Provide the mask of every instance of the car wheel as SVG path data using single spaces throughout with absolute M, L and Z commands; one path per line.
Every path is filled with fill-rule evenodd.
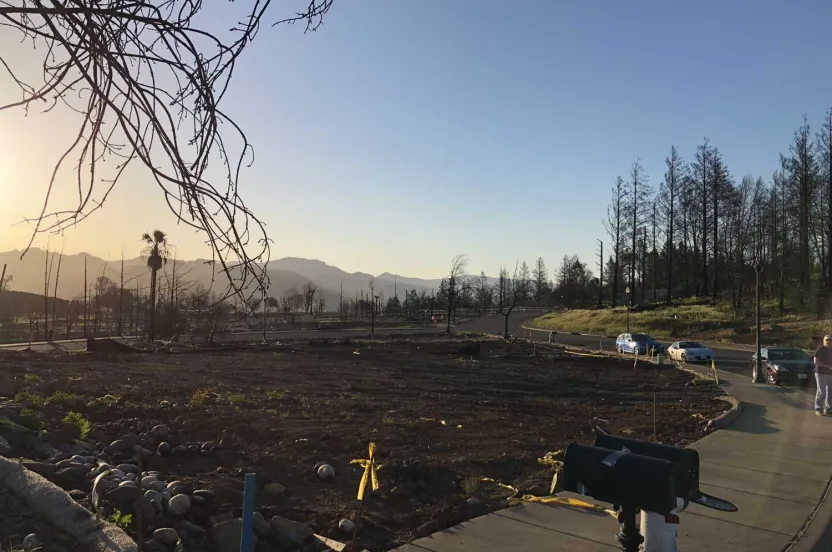
M 765 382 L 771 385 L 777 385 L 778 383 L 774 376 L 773 372 L 770 370 L 766 370 L 765 375 Z
M 619 345 L 617 348 L 617 350 L 619 354 L 623 354 L 623 348 Z
M 685 353 L 682 353 L 681 356 L 681 361 L 687 363 L 687 358 Z

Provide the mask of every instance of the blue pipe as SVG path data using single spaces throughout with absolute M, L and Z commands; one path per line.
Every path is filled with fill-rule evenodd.
M 240 552 L 253 552 L 253 521 L 254 505 L 256 489 L 256 474 L 252 473 L 245 474 L 244 489 L 244 496 L 242 522 L 241 545 Z

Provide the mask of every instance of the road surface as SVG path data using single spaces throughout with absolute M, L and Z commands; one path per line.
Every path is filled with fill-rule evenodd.
M 369 335 L 369 327 L 337 330 L 277 331 L 266 332 L 266 339 L 270 342 L 285 340 L 312 338 L 335 338 L 351 336 L 362 337 Z M 714 349 L 716 353 L 718 370 L 750 374 L 749 364 L 752 351 L 734 349 L 714 345 Z M 604 336 L 558 332 L 554 336 L 554 342 L 561 344 L 595 349 L 600 348 L 611 351 L 615 349 L 615 340 Z M 548 342 L 548 333 L 544 331 L 531 331 L 525 328 L 542 312 L 514 312 L 509 318 L 508 328 L 509 334 L 540 341 Z M 456 326 L 456 331 L 462 331 L 503 335 L 505 320 L 502 315 L 487 315 L 462 322 Z M 34 351 L 43 352 L 58 350 L 84 350 L 86 343 L 84 339 L 58 340 L 48 343 L 44 342 L 32 343 L 31 347 Z M 391 333 L 442 334 L 445 327 L 433 325 L 425 328 L 413 327 L 406 328 L 382 327 L 375 329 L 380 336 Z M 262 332 L 240 332 L 223 335 L 223 341 L 262 341 Z M 0 345 L 0 350 L 18 350 L 26 348 L 30 344 L 22 343 Z

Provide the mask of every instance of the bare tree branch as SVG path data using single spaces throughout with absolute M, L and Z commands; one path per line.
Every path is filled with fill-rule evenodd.
M 119 184 L 127 167 L 137 161 L 149 172 L 178 220 L 204 233 L 213 251 L 212 263 L 218 264 L 229 280 L 228 294 L 253 294 L 269 286 L 263 264 L 269 260 L 270 242 L 263 222 L 245 205 L 238 192 L 239 171 L 253 161 L 253 149 L 242 130 L 220 107 L 240 55 L 256 35 L 272 0 L 250 0 L 243 17 L 221 37 L 199 26 L 203 0 L 158 0 L 154 2 L 127 0 L 0 0 L 0 29 L 4 32 L 16 32 L 42 56 L 42 82 L 31 82 L 12 66 L 8 54 L 0 52 L 0 69 L 20 91 L 20 99 L 0 106 L 0 111 L 16 108 L 29 112 L 30 107 L 41 106 L 45 112 L 59 106 L 80 116 L 77 133 L 55 163 L 39 214 L 26 220 L 34 228 L 25 255 L 39 233 L 58 233 L 78 223 L 102 207 L 112 189 Z M 306 22 L 306 31 L 318 29 L 333 0 L 309 0 L 306 9 L 274 24 Z M 65 185 L 60 175 L 72 169 L 77 190 L 77 204 L 68 209 L 49 208 L 56 188 Z M 224 185 L 218 184 L 212 164 L 218 165 Z M 116 160 L 115 167 L 101 165 L 106 160 Z

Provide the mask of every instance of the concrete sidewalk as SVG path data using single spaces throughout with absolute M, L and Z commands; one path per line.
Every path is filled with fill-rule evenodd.
M 721 379 L 726 391 L 746 403 L 743 413 L 729 428 L 715 432 L 692 445 L 700 454 L 700 486 L 703 491 L 734 502 L 740 509 L 734 513 L 723 513 L 693 504 L 682 514 L 679 529 L 682 552 L 752 551 L 761 552 L 790 550 L 794 552 L 832 550 L 832 530 L 825 531 L 832 521 L 832 500 L 827 495 L 832 477 L 832 418 L 814 416 L 813 394 L 804 390 L 751 384 L 748 378 L 733 374 Z M 456 552 L 477 550 L 499 552 L 538 550 L 566 550 L 579 552 L 620 550 L 615 540 L 619 525 L 612 517 L 563 507 L 534 504 L 524 504 L 477 518 L 398 548 L 397 552 Z

